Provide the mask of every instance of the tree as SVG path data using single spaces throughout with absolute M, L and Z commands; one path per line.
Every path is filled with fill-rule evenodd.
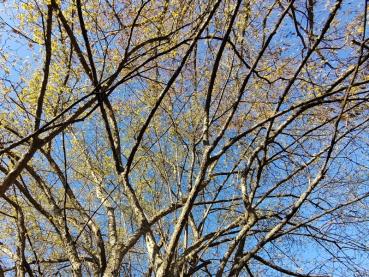
M 61 0 L 2 1 L 1 30 L 0 169 L 1 175 L 0 198 L 0 271 L 18 276 L 58 275 L 89 276 L 364 276 L 369 270 L 368 243 L 369 196 L 368 161 L 369 94 L 368 1 L 258 0 L 169 1 Z

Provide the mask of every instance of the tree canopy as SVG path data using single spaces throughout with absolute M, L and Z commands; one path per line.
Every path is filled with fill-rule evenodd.
M 367 276 L 369 269 L 369 156 L 369 71 L 368 0 L 209 0 L 2 0 L 0 7 L 0 276 L 306 276 Z

